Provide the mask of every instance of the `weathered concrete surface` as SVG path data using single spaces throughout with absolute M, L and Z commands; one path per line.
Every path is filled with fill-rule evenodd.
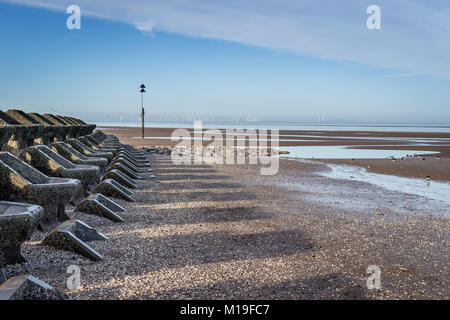
M 145 160 L 146 158 L 142 151 L 141 150 L 137 150 L 131 146 L 129 145 L 122 145 L 122 150 L 123 150 L 129 153 L 135 157 L 137 158 L 141 158 Z
M 68 179 L 49 177 L 8 152 L 0 152 L 0 200 L 13 201 L 23 201 L 32 204 L 41 205 L 44 209 L 44 216 L 40 223 L 40 227 L 45 231 L 49 231 L 66 218 L 65 211 L 65 205 L 71 201 L 75 194 L 79 192 L 82 186 L 80 181 L 75 179 Z
M 138 168 L 147 168 L 151 167 L 150 163 L 146 160 L 140 160 L 133 156 L 128 155 L 130 154 L 122 153 L 122 151 L 114 158 L 113 162 L 117 161 L 119 159 L 124 158 Z
M 74 212 L 81 212 L 89 214 L 101 216 L 115 222 L 124 222 L 123 218 L 117 213 L 125 212 L 125 209 L 106 197 L 98 193 L 96 193 L 91 195 L 78 205 Z
M 54 119 L 55 118 L 59 121 L 64 125 L 74 125 L 74 123 L 73 123 L 65 118 L 65 117 L 58 115 L 53 115 Z
M 88 124 L 83 121 L 83 120 L 71 117 L 68 118 L 70 118 L 75 122 L 78 124 L 82 125 L 86 125 Z
M 108 171 L 114 170 L 118 170 L 122 172 L 133 179 L 137 179 L 139 180 L 146 179 L 146 177 L 138 174 L 134 171 L 130 169 L 121 163 L 115 163 L 108 168 Z
M 2 150 L 3 146 L 8 143 L 9 140 L 13 134 L 13 127 L 9 125 L 5 125 L 0 122 L 0 150 Z
M 147 168 L 151 166 L 145 158 L 142 158 L 142 159 L 137 156 L 132 154 L 127 151 L 124 151 L 123 149 L 116 155 L 116 159 L 121 158 L 125 158 L 136 166 L 139 167 L 143 167 Z
M 124 158 L 128 160 L 130 162 L 137 167 L 149 167 L 151 166 L 149 162 L 147 160 L 146 156 L 142 156 L 141 154 L 136 154 L 128 150 L 123 146 L 122 146 L 116 156 L 115 159 L 120 158 Z
M 42 116 L 50 121 L 56 125 L 65 125 L 64 123 L 59 120 L 51 114 L 43 114 Z
M 92 134 L 84 136 L 87 139 L 96 146 L 97 146 L 100 148 L 106 147 L 113 148 L 117 150 L 119 150 L 121 147 L 120 143 L 115 143 L 109 142 L 105 140 L 100 139 Z
M 81 126 L 82 130 L 80 131 L 80 135 L 86 135 L 91 134 L 96 127 L 96 125 L 87 124 L 86 126 L 86 124 Z
M 100 138 L 93 134 L 89 134 L 91 135 L 87 135 L 86 137 L 95 144 L 101 147 L 109 146 L 110 147 L 120 147 L 120 144 L 115 144 L 109 143 L 105 140 Z
M 110 152 L 115 156 L 118 152 L 117 148 L 104 147 L 100 147 L 96 145 L 92 142 L 88 138 L 87 136 L 82 136 L 77 139 L 81 142 L 86 146 L 97 152 Z
M 107 139 L 108 137 L 108 135 L 107 135 L 103 132 L 99 130 L 96 130 L 93 134 L 95 137 L 101 141 L 103 141 Z
M 94 239 L 103 239 L 104 237 L 91 228 L 79 221 L 61 224 L 61 221 L 68 220 L 65 210 L 65 206 L 81 189 L 81 184 L 79 180 L 73 179 L 50 178 L 21 160 L 8 153 L 2 152 L 0 156 L 0 186 L 0 200 L 5 197 L 13 197 L 18 200 L 22 199 L 27 202 L 41 205 L 44 209 L 44 217 L 39 221 L 41 229 L 47 232 L 51 231 L 49 235 L 44 239 L 43 244 L 52 245 L 61 249 L 68 249 L 86 255 L 92 259 L 97 260 L 100 256 L 82 241 L 85 240 L 90 241 Z
M 76 134 L 76 132 L 69 132 L 68 128 L 62 125 L 58 125 L 52 122 L 48 119 L 39 114 L 35 113 L 28 113 L 27 115 L 31 118 L 40 124 L 44 126 L 44 136 L 43 134 L 44 145 L 56 141 L 66 141 L 68 135 L 71 136 Z M 74 131 L 79 131 L 79 128 Z
M 88 165 L 92 165 L 99 166 L 103 172 L 108 164 L 108 158 L 93 157 L 89 158 L 67 144 L 63 142 L 56 142 L 49 145 L 50 148 L 66 159 L 76 164 Z
M 92 150 L 92 149 L 85 145 L 77 139 L 68 139 L 67 143 L 73 148 L 88 157 L 100 157 L 107 158 L 109 162 L 114 158 L 114 155 L 110 152 L 101 152 Z
M 0 124 L 7 125 L 19 125 L 21 124 L 12 118 L 7 114 L 0 110 Z
M 46 127 L 55 127 L 59 128 L 56 131 L 57 135 L 49 142 L 60 141 L 65 141 L 69 138 L 76 138 L 82 135 L 87 135 L 92 133 L 96 126 L 79 122 L 72 118 L 70 120 L 66 117 L 57 115 L 46 114 L 42 115 L 35 113 L 27 113 L 28 118 Z M 48 128 L 47 129 L 48 133 L 53 132 Z
M 92 138 L 96 140 L 99 143 L 103 145 L 105 145 L 117 147 L 121 147 L 122 145 L 117 137 L 109 136 L 98 130 L 91 134 Z
M 40 143 L 43 141 L 41 140 L 43 127 L 35 125 L 31 126 L 21 125 L 6 126 L 10 128 L 8 133 L 10 137 L 7 142 L 2 145 L 2 151 L 7 151 L 19 156 L 21 150 L 36 143 Z
M 84 197 L 88 195 L 88 191 L 96 185 L 99 181 L 98 176 L 100 168 L 96 166 L 82 165 L 76 165 L 58 154 L 46 146 L 35 146 L 26 149 L 22 155 L 22 158 L 33 167 L 50 176 L 64 178 L 79 179 L 84 187 L 81 193 L 76 195 L 72 202 L 76 205 L 81 202 Z
M 12 278 L 7 281 L 0 286 L 0 300 L 62 300 L 66 297 L 51 286 L 35 277 L 30 275 L 21 275 Z
M 117 163 L 121 164 L 126 167 L 130 170 L 136 173 L 136 174 L 143 173 L 153 172 L 155 170 L 145 167 L 137 167 L 129 161 L 123 157 L 117 157 L 112 163 L 112 165 Z
M 123 145 L 123 148 L 132 153 L 136 155 L 138 155 L 142 157 L 144 157 L 145 156 L 142 150 L 138 150 L 132 146 L 130 145 Z
M 65 118 L 61 116 L 54 116 L 50 115 L 42 116 L 36 113 L 26 113 L 20 110 L 11 109 L 6 112 L 0 111 L 0 126 L 12 126 L 12 133 L 6 143 L 2 143 L 2 150 L 10 152 L 18 156 L 21 150 L 30 146 L 48 144 L 57 141 L 65 141 L 69 138 L 75 138 L 82 135 L 88 135 L 95 129 L 95 125 L 77 124 L 72 120 L 62 121 L 58 121 L 58 117 L 63 120 Z
M 48 119 L 47 119 L 41 115 L 37 113 L 27 113 L 27 115 L 35 120 L 36 122 L 41 124 L 45 126 L 54 126 L 57 124 L 52 122 Z
M 29 116 L 21 110 L 10 109 L 5 113 L 15 121 L 21 125 L 26 126 L 26 128 L 23 128 L 17 131 L 17 136 L 22 136 L 22 139 L 26 140 L 28 145 L 35 145 L 44 143 L 44 128 L 42 124 L 41 124 L 33 118 Z
M 135 200 L 131 191 L 119 183 L 112 179 L 107 179 L 103 181 L 94 189 L 93 193 L 100 193 L 106 196 L 121 198 L 127 201 L 134 202 Z
M 56 115 L 42 115 L 35 113 L 26 113 L 20 110 L 11 109 L 5 112 L 0 111 L 0 150 L 10 152 L 0 152 L 0 200 L 28 202 L 32 205 L 0 201 L 0 283 L 6 281 L 3 265 L 25 261 L 20 250 L 21 243 L 28 239 L 38 225 L 45 231 L 53 230 L 43 242 L 63 248 L 70 242 L 72 250 L 77 250 L 95 260 L 102 258 L 99 254 L 92 250 L 82 241 L 101 240 L 107 239 L 80 221 L 69 222 L 58 225 L 69 218 L 65 213 L 65 205 L 78 193 L 83 190 L 82 185 L 86 191 L 97 183 L 100 177 L 100 166 L 105 169 L 109 160 L 101 158 L 78 157 L 67 144 L 64 150 L 70 153 L 71 158 L 67 159 L 62 155 L 44 145 L 91 134 L 96 126 L 87 124 L 79 119 Z M 6 282 L 7 285 L 1 287 L 0 298 L 15 299 L 29 298 L 29 283 L 36 283 L 40 281 L 26 276 L 11 279 Z M 21 157 L 46 173 L 41 172 L 18 158 Z M 109 205 L 109 210 L 121 208 L 112 202 Z M 76 159 L 78 163 L 74 164 L 69 159 Z M 109 201 L 106 197 L 101 203 Z
M 28 205 L 28 204 L 0 201 L 0 269 L 7 264 L 20 263 L 26 261 L 21 252 L 21 244 L 25 241 L 29 239 L 36 228 L 39 222 L 44 217 L 44 211 L 42 207 L 35 205 Z
M 131 178 L 125 174 L 118 170 L 114 169 L 110 170 L 103 176 L 101 180 L 112 179 L 129 188 L 133 188 L 133 189 L 137 188 L 137 183 Z
M 62 119 L 67 123 L 70 125 L 79 126 L 80 124 L 76 122 L 72 119 L 68 117 L 64 116 L 58 116 Z
M 116 150 L 115 155 L 117 155 L 117 153 L 123 150 L 122 146 L 120 143 L 110 142 L 103 140 L 103 141 L 100 139 L 91 134 L 90 135 L 86 135 L 85 138 L 89 140 L 94 146 L 100 149 L 108 149 L 108 148 Z
M 40 125 L 40 123 L 32 117 L 20 110 L 11 109 L 5 112 L 8 115 L 16 121 L 24 125 Z
M 6 273 L 4 269 L 5 268 L 0 267 L 0 285 L 7 281 Z
M 41 245 L 49 245 L 60 249 L 74 252 L 94 261 L 103 260 L 104 257 L 86 243 L 87 242 L 99 240 L 102 241 L 109 239 L 108 238 L 82 222 L 78 220 L 68 220 L 61 224 L 46 236 Z
M 122 145 L 118 144 L 120 147 L 116 157 L 112 161 L 103 179 L 113 178 L 128 187 L 133 188 L 135 183 L 121 179 L 118 177 L 112 177 L 118 172 L 125 174 L 125 176 L 131 179 L 143 179 L 154 178 L 154 175 L 143 176 L 141 174 L 154 172 L 150 167 L 150 164 L 144 155 L 140 152 L 129 146 Z M 97 131 L 93 134 L 82 138 L 84 141 L 88 139 L 92 141 L 97 141 L 97 145 L 106 145 L 106 141 L 116 141 L 116 138 L 107 136 L 100 131 Z M 112 174 L 108 174 L 109 172 L 113 172 Z
M 65 141 L 67 136 L 67 130 L 65 127 L 61 126 L 45 126 L 44 124 L 43 134 L 43 138 L 44 144 L 48 144 L 55 141 Z
M 150 167 L 140 167 L 136 166 L 136 160 L 130 156 L 119 153 L 111 162 L 110 165 L 116 164 L 117 163 L 121 164 L 123 163 L 127 164 L 128 168 L 133 171 L 137 173 L 141 171 L 144 171 Z

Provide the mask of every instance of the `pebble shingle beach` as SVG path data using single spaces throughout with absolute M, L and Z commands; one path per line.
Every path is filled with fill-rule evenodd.
M 157 175 L 156 179 L 139 180 L 138 189 L 134 189 L 136 203 L 115 199 L 126 210 L 124 223 L 115 223 L 99 217 L 80 213 L 68 213 L 84 221 L 110 238 L 105 242 L 96 241 L 89 244 L 105 257 L 104 261 L 93 262 L 72 253 L 37 245 L 44 235 L 37 231 L 31 240 L 23 245 L 23 251 L 29 262 L 20 265 L 7 266 L 7 276 L 30 273 L 65 293 L 73 299 L 449 299 L 449 220 L 439 214 L 424 212 L 424 206 L 413 206 L 419 200 L 412 196 L 388 191 L 366 183 L 329 179 L 315 174 L 328 168 L 324 165 L 287 160 L 280 160 L 280 172 L 274 176 L 260 176 L 258 166 L 246 165 L 173 165 L 168 155 L 151 155 L 149 158 Z M 368 290 L 367 285 L 367 267 L 377 265 L 381 271 L 381 290 Z M 80 267 L 81 289 L 67 289 L 67 269 L 71 264 Z

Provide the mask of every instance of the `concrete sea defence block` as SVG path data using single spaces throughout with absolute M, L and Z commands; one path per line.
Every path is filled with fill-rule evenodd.
M 56 290 L 51 286 L 35 277 L 31 275 L 21 275 L 12 278 L 8 280 L 0 286 L 0 300 L 62 300 L 66 299 L 65 295 Z
M 47 232 L 52 230 L 44 242 L 60 247 L 67 247 L 67 243 L 71 243 L 71 248 L 76 251 L 81 252 L 93 259 L 99 259 L 101 256 L 91 251 L 84 241 L 101 240 L 107 239 L 80 221 L 60 223 L 69 219 L 65 212 L 65 207 L 84 187 L 87 196 L 87 189 L 94 186 L 99 180 L 100 167 L 93 164 L 98 164 L 105 169 L 109 160 L 102 158 L 78 158 L 80 163 L 74 163 L 43 144 L 62 142 L 83 135 L 89 135 L 95 130 L 95 125 L 89 125 L 76 119 L 55 115 L 46 115 L 42 116 L 36 113 L 27 114 L 20 110 L 11 109 L 5 113 L 0 111 L 0 149 L 13 152 L 0 152 L 0 200 L 28 202 L 32 205 L 28 205 L 17 203 L 1 202 L 0 209 L 0 277 L 0 281 L 6 280 L 1 265 L 23 261 L 20 251 L 20 244 L 30 236 L 38 224 L 42 230 Z M 23 206 L 38 209 L 34 215 L 25 210 L 17 211 Z M 109 203 L 109 210 L 118 209 L 117 204 Z M 107 203 L 108 200 L 101 199 L 101 203 Z
M 50 121 L 56 125 L 65 125 L 64 123 L 59 120 L 51 114 L 43 114 L 42 116 Z
M 85 124 L 81 126 L 80 136 L 81 134 L 81 136 L 91 134 L 96 127 L 96 125 L 86 124 Z
M 56 142 L 49 145 L 50 148 L 66 159 L 76 164 L 88 165 L 92 165 L 99 166 L 103 172 L 104 168 L 105 169 L 108 164 L 108 159 L 104 158 L 100 158 L 93 157 L 89 158 L 67 144 L 63 142 Z
M 101 216 L 115 222 L 124 222 L 123 218 L 117 213 L 125 212 L 125 209 L 118 205 L 114 202 L 101 194 L 97 193 L 91 195 L 81 202 L 74 211 L 79 212 Z
M 114 155 L 110 152 L 101 152 L 92 150 L 92 149 L 85 145 L 77 139 L 68 139 L 67 143 L 73 148 L 75 149 L 84 155 L 88 157 L 100 157 L 107 158 L 109 163 L 114 157 Z
M 44 210 L 41 206 L 18 203 L 0 201 L 0 268 L 8 264 L 12 264 L 24 262 L 26 261 L 21 252 L 21 246 L 23 242 L 30 239 L 38 224 L 44 215 Z
M 118 170 L 114 169 L 112 169 L 107 172 L 102 178 L 102 180 L 111 179 L 112 179 L 129 188 L 133 188 L 133 189 L 137 188 L 137 185 L 135 181 L 124 173 Z
M 35 119 L 24 112 L 20 110 L 11 109 L 5 112 L 8 115 L 16 121 L 21 124 L 26 125 L 40 125 L 40 123 Z
M 22 158 L 35 168 L 48 175 L 56 177 L 77 179 L 81 181 L 83 188 L 82 192 L 76 195 L 73 203 L 77 204 L 81 201 L 83 197 L 87 195 L 89 190 L 95 186 L 98 182 L 98 175 L 100 171 L 100 168 L 96 166 L 82 165 L 76 165 L 58 154 L 46 146 L 35 146 L 26 149 L 22 155 Z
M 32 118 L 37 122 L 45 126 L 54 126 L 57 125 L 44 117 L 37 113 L 27 113 L 28 116 Z
M 112 148 L 116 150 L 117 153 L 121 147 L 120 143 L 112 143 L 105 141 L 100 140 L 91 134 L 89 135 L 83 136 L 88 140 L 95 146 L 99 148 Z
M 139 168 L 147 168 L 151 166 L 147 159 L 143 159 L 145 160 L 136 159 L 136 157 L 128 155 L 129 154 L 124 153 L 121 151 L 113 160 L 113 162 L 120 158 L 123 158 L 127 160 L 135 166 Z
M 0 122 L 0 150 L 2 150 L 4 145 L 8 143 L 9 140 L 13 134 L 13 127 L 9 125 L 2 125 Z
M 100 193 L 106 196 L 121 198 L 127 201 L 134 202 L 135 200 L 131 191 L 119 183 L 112 179 L 107 179 L 103 181 L 94 189 L 93 193 Z
M 93 151 L 98 152 L 111 152 L 113 155 L 114 156 L 116 155 L 118 151 L 117 148 L 101 147 L 100 147 L 96 145 L 87 138 L 87 136 L 83 136 L 78 138 L 78 140 L 84 144 L 86 146 L 92 149 Z
M 130 145 L 123 145 L 123 148 L 132 153 L 138 155 L 145 156 L 144 152 L 142 151 L 144 150 L 139 150 Z
M 31 126 L 23 125 L 11 125 L 9 131 L 10 137 L 7 142 L 3 145 L 2 150 L 10 152 L 19 156 L 21 151 L 26 148 L 35 144 L 39 144 L 43 142 L 43 133 L 44 127 L 39 125 L 29 125 Z
M 25 139 L 27 145 L 40 144 L 44 144 L 44 128 L 42 124 L 41 124 L 33 118 L 29 116 L 21 110 L 9 109 L 5 114 L 7 115 L 17 123 L 23 126 L 22 129 L 16 128 L 18 129 L 15 134 L 19 138 L 15 140 Z M 19 143 L 19 145 L 24 145 L 24 143 Z
M 153 169 L 146 167 L 137 167 L 130 162 L 126 159 L 122 157 L 118 157 L 113 161 L 111 165 L 117 164 L 115 163 L 121 164 L 126 167 L 130 170 L 138 174 L 140 173 L 144 173 L 153 172 Z
M 106 134 L 99 130 L 97 130 L 92 134 L 96 137 L 101 141 L 103 141 L 107 139 L 109 137 Z
M 89 240 L 94 237 L 94 230 L 83 223 L 78 221 L 72 225 L 66 223 L 60 224 L 68 219 L 65 213 L 65 205 L 79 192 L 81 185 L 80 180 L 61 178 L 49 177 L 9 153 L 0 152 L 0 200 L 5 197 L 15 196 L 16 200 L 21 200 L 29 203 L 41 205 L 44 212 L 43 216 L 39 221 L 40 228 L 46 232 L 50 231 L 51 235 L 43 244 L 53 245 L 62 249 L 69 249 L 78 253 L 86 255 L 95 260 L 99 258 L 99 255 L 84 243 L 83 240 Z M 77 235 L 73 238 L 71 232 Z M 101 239 L 103 236 L 95 238 Z
M 82 222 L 78 220 L 68 220 L 61 224 L 47 235 L 44 239 L 41 244 L 52 246 L 56 248 L 77 253 L 85 257 L 94 261 L 103 260 L 104 257 L 86 243 L 87 242 L 99 240 L 103 241 L 108 239 L 108 238 Z
M 2 150 L 11 152 L 16 155 L 20 155 L 21 150 L 34 145 L 48 144 L 57 141 L 65 141 L 69 138 L 75 138 L 82 135 L 88 135 L 95 129 L 95 125 L 77 124 L 72 120 L 67 120 L 65 117 L 53 115 L 40 115 L 36 113 L 26 113 L 20 110 L 11 109 L 5 112 L 0 111 L 0 126 L 13 126 L 9 130 L 13 131 L 6 143 L 2 142 Z
M 4 112 L 0 110 L 0 124 L 7 125 L 20 125 L 20 123 L 15 120 L 7 114 Z
M 8 152 L 0 152 L 0 200 L 9 200 L 28 202 L 26 203 L 41 205 L 44 209 L 44 216 L 40 223 L 41 228 L 45 231 L 55 226 L 61 219 L 65 219 L 64 208 L 81 189 L 81 181 L 73 179 L 49 177 Z
M 64 117 L 59 115 L 51 115 L 63 124 L 66 125 L 74 125 L 74 123 L 73 123 Z
M 131 178 L 134 179 L 141 180 L 147 178 L 144 176 L 140 175 L 134 171 L 130 169 L 124 165 L 120 163 L 115 163 L 108 168 L 108 171 L 114 170 L 118 170 L 125 174 Z
M 114 160 L 113 158 L 113 161 L 118 158 L 124 158 L 131 162 L 134 165 L 138 167 L 149 167 L 149 163 L 147 159 L 140 159 L 135 156 L 121 150 L 116 156 Z
M 127 158 L 121 155 L 116 157 L 115 157 L 111 163 L 112 164 L 119 163 L 123 164 L 129 168 L 131 170 L 135 172 L 143 172 L 147 170 L 149 168 L 147 167 L 138 167 L 132 162 Z

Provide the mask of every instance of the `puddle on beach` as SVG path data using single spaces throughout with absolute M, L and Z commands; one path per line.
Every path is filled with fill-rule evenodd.
M 351 158 L 360 159 L 381 159 L 391 157 L 400 158 L 408 155 L 421 154 L 433 154 L 439 152 L 410 150 L 393 150 L 371 149 L 357 149 L 349 148 L 346 146 L 294 146 L 292 147 L 280 147 L 280 151 L 288 151 L 289 153 L 288 157 L 308 159 L 353 159 Z
M 308 190 L 317 194 L 317 200 L 321 201 L 324 200 L 332 203 L 339 200 L 340 206 L 355 207 L 355 205 L 368 210 L 387 205 L 399 211 L 412 212 L 424 214 L 435 214 L 449 218 L 450 214 L 449 206 L 450 204 L 450 183 L 442 181 L 426 181 L 425 179 L 409 178 L 368 172 L 363 168 L 352 166 L 335 164 L 321 163 L 327 166 L 330 170 L 316 172 L 316 175 L 335 180 L 344 180 L 349 182 L 342 184 L 336 184 L 323 182 L 308 185 Z M 306 163 L 319 163 L 321 162 L 298 159 L 295 160 Z M 302 184 L 295 184 L 297 188 L 302 188 Z

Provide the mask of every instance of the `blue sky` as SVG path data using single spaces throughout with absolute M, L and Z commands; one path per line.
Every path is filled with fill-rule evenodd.
M 346 1 L 206 1 L 143 1 L 139 0 L 117 1 L 0 1 L 0 106 L 2 110 L 13 107 L 31 111 L 69 114 L 91 120 L 118 120 L 121 113 L 128 120 L 138 120 L 140 100 L 137 89 L 142 81 L 150 88 L 145 98 L 148 118 L 185 114 L 233 117 L 250 113 L 260 120 L 314 122 L 322 111 L 327 122 L 406 123 L 450 123 L 450 5 L 445 1 L 408 1 L 396 0 Z M 366 7 L 371 4 L 379 4 L 382 10 L 382 29 L 369 31 L 366 27 Z M 67 30 L 65 8 L 71 4 L 78 4 L 82 11 L 82 30 Z

